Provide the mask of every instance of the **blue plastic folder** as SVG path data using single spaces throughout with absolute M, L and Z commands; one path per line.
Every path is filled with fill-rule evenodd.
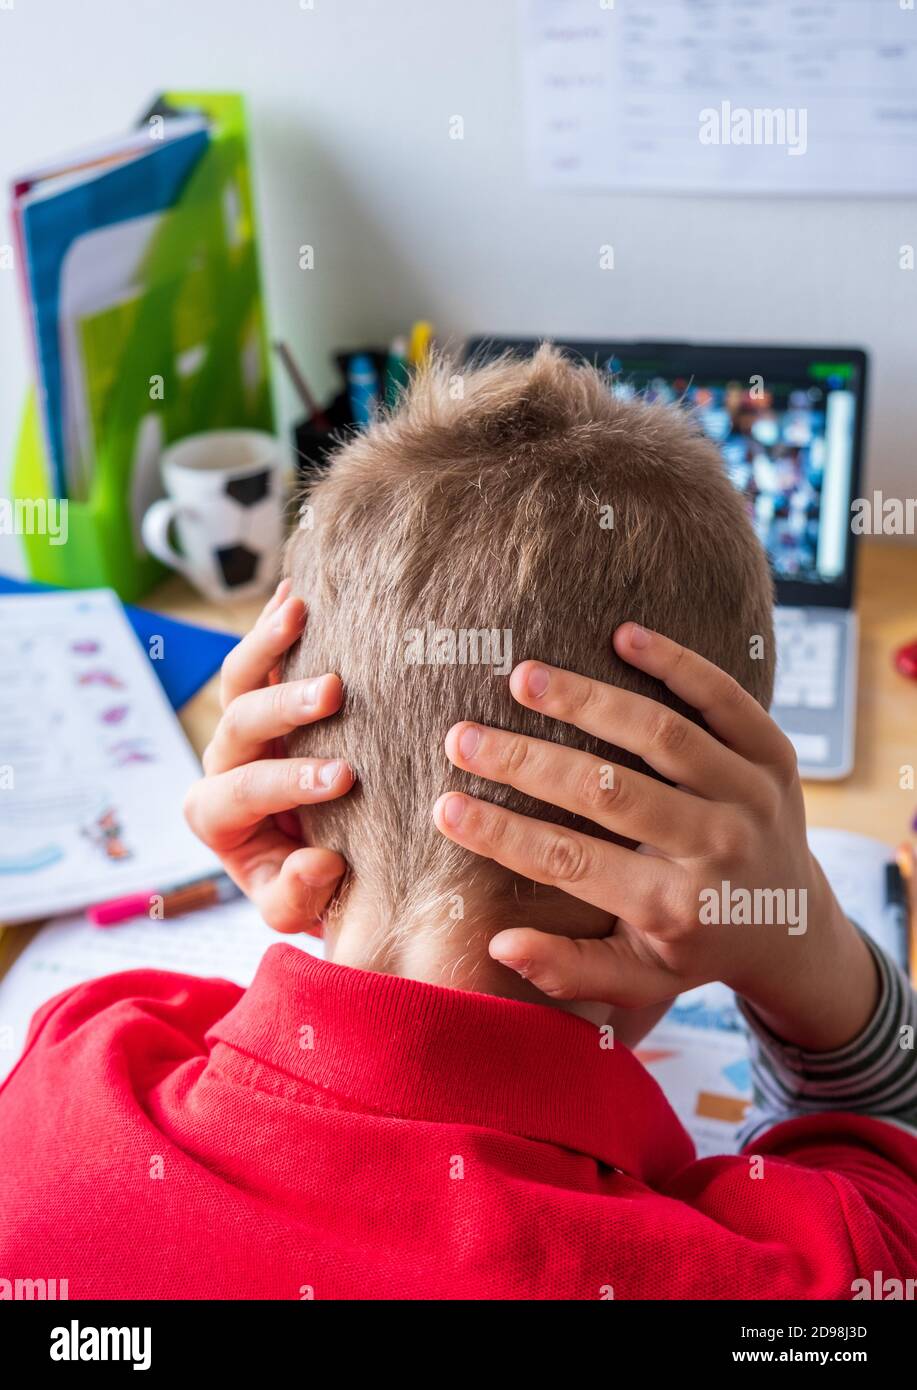
M 220 667 L 226 655 L 240 640 L 233 634 L 189 624 L 131 605 L 124 605 L 126 614 L 142 646 L 149 656 L 150 650 L 149 639 L 157 635 L 164 638 L 162 659 L 150 660 L 151 665 L 162 685 L 173 709 L 178 710 L 201 688 Z M 55 586 L 19 580 L 0 575 L 0 594 L 15 594 L 53 590 Z
M 152 144 L 142 156 L 123 162 L 89 180 L 48 196 L 26 201 L 21 215 L 36 343 L 51 474 L 57 497 L 69 497 L 62 418 L 62 386 L 58 305 L 62 268 L 68 254 L 82 236 L 119 222 L 167 211 L 174 205 L 184 184 L 210 142 L 208 130 L 195 130 L 161 145 Z

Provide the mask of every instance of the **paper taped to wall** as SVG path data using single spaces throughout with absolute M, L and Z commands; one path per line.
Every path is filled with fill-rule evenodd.
M 557 187 L 693 193 L 910 196 L 917 190 L 917 13 L 896 3 L 869 4 L 848 0 L 757 0 L 752 6 L 727 0 L 592 0 L 520 0 L 530 168 L 537 183 Z

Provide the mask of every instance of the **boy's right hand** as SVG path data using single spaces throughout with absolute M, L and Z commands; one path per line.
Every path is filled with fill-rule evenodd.
M 220 701 L 224 713 L 203 756 L 204 777 L 191 787 L 183 808 L 191 829 L 219 857 L 227 874 L 256 905 L 269 926 L 281 932 L 319 931 L 319 920 L 347 866 L 339 853 L 303 845 L 296 807 L 333 799 L 348 792 L 354 781 L 352 770 L 342 761 L 285 757 L 281 739 L 297 727 L 328 717 L 341 708 L 342 688 L 339 676 L 330 673 L 310 680 L 279 684 L 279 663 L 284 653 L 301 634 L 306 620 L 305 604 L 289 594 L 289 581 L 284 580 L 264 609 L 255 626 L 228 655 L 222 667 Z

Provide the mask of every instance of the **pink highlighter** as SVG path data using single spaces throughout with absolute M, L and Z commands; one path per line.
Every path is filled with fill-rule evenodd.
M 109 927 L 131 919 L 147 916 L 155 920 L 177 916 L 240 897 L 242 892 L 227 875 L 221 874 L 215 877 L 187 883 L 161 893 L 154 891 L 128 895 L 101 903 L 87 910 L 87 918 L 97 927 Z M 160 910 L 152 915 L 150 910 L 155 897 L 161 900 Z

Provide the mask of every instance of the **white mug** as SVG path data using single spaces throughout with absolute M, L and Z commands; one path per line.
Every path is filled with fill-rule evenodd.
M 286 455 L 278 439 L 268 434 L 243 428 L 202 432 L 177 442 L 162 452 L 161 469 L 168 496 L 155 502 L 145 514 L 141 533 L 147 549 L 162 562 L 181 573 L 207 597 L 218 602 L 261 595 L 273 587 L 279 573 L 284 532 Z M 174 549 L 169 537 L 173 523 L 181 550 Z

